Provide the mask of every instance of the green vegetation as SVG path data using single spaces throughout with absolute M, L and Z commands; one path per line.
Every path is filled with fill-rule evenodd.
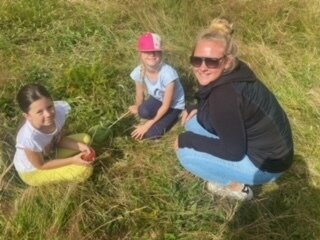
M 167 240 L 184 239 L 298 239 L 320 239 L 320 165 L 318 161 L 320 154 L 320 80 L 320 62 L 319 58 L 320 40 L 320 5 L 318 0 L 204 0 L 200 1 L 188 0 L 121 0 L 0 0 L 0 198 L 0 239 L 163 239 Z M 196 88 L 188 63 L 188 59 L 197 33 L 217 16 L 226 16 L 234 22 L 242 59 L 248 62 L 265 83 L 272 89 L 287 112 L 292 124 L 295 143 L 295 165 L 275 183 L 254 189 L 257 198 L 251 203 L 237 203 L 212 196 L 203 189 L 203 182 L 183 170 L 176 157 L 172 147 L 175 137 L 183 129 L 178 125 L 160 141 L 150 142 L 134 142 L 129 136 L 136 119 L 128 116 L 109 128 L 127 109 L 134 99 L 134 86 L 128 75 L 137 63 L 136 43 L 138 36 L 147 31 L 157 32 L 163 37 L 167 51 L 166 60 L 178 69 L 186 88 L 189 102 Z M 15 102 L 15 96 L 19 87 L 28 82 L 38 82 L 48 87 L 55 99 L 65 99 L 74 107 L 68 126 L 68 132 L 89 132 L 94 135 L 94 146 L 99 156 L 93 177 L 86 183 L 76 185 L 68 184 L 39 188 L 28 187 L 21 181 L 11 165 L 14 149 L 15 133 L 21 121 L 21 115 Z

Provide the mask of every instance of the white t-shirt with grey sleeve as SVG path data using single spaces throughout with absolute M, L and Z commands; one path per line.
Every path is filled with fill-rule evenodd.
M 173 100 L 170 108 L 179 109 L 184 109 L 185 105 L 185 98 L 184 91 L 179 78 L 178 74 L 174 68 L 167 64 L 163 63 L 159 71 L 158 81 L 150 81 L 146 75 L 143 80 L 141 74 L 141 69 L 142 65 L 137 66 L 131 73 L 130 76 L 135 82 L 144 83 L 147 89 L 148 94 L 160 101 L 163 102 L 166 87 L 174 81 L 175 85 L 175 90 Z

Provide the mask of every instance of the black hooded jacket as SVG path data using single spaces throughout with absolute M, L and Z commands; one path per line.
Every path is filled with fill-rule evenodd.
M 179 135 L 179 148 L 192 148 L 198 151 L 207 153 L 229 161 L 240 161 L 247 154 L 255 166 L 262 170 L 270 172 L 281 172 L 287 169 L 291 166 L 293 158 L 293 143 L 291 130 L 289 122 L 285 113 L 282 109 L 275 97 L 257 77 L 245 63 L 240 61 L 236 69 L 206 86 L 201 87 L 197 95 L 198 101 L 197 121 L 207 130 L 220 138 L 210 138 L 188 131 Z

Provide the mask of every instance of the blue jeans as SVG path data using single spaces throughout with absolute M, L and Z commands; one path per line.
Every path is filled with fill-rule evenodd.
M 177 155 L 183 167 L 195 175 L 207 181 L 214 182 L 222 186 L 226 186 L 233 182 L 243 183 L 250 185 L 257 185 L 267 183 L 275 180 L 283 173 L 271 173 L 258 169 L 252 162 L 247 155 L 241 161 L 229 161 L 204 152 L 200 152 L 190 148 L 178 148 Z M 186 130 L 194 133 L 212 138 L 218 138 L 217 136 L 209 132 L 199 124 L 195 116 L 186 123 Z
M 170 130 L 178 120 L 182 111 L 183 110 L 170 108 L 165 115 L 152 126 L 144 136 L 145 139 L 157 139 L 163 136 L 166 132 Z M 155 117 L 158 111 L 162 104 L 162 102 L 154 98 L 155 97 L 150 96 L 147 100 L 142 103 L 138 110 L 138 113 L 141 118 L 147 119 L 151 119 Z

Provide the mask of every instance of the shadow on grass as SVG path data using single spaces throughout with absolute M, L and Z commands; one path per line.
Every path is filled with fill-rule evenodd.
M 125 153 L 118 142 L 120 137 L 122 139 L 131 138 L 131 131 L 133 130 L 133 126 L 138 123 L 137 119 L 133 115 L 129 115 L 124 118 L 119 122 L 111 127 L 107 126 L 100 127 L 89 134 L 93 137 L 92 147 L 96 150 L 97 160 L 94 166 L 93 178 L 99 178 L 99 175 L 104 175 L 106 170 L 116 162 L 123 158 Z
M 277 182 L 265 187 L 265 191 L 261 192 L 257 199 L 252 202 L 244 203 L 241 205 L 228 225 L 228 231 L 226 239 L 235 239 L 239 240 L 244 239 L 262 239 L 293 240 L 295 239 L 300 240 L 304 239 L 308 240 L 319 239 L 320 233 L 320 209 L 319 205 L 320 201 L 320 190 L 316 188 L 312 185 L 308 169 L 305 162 L 301 156 L 295 154 L 295 162 L 291 169 L 280 178 Z M 260 189 L 254 189 L 255 194 Z

